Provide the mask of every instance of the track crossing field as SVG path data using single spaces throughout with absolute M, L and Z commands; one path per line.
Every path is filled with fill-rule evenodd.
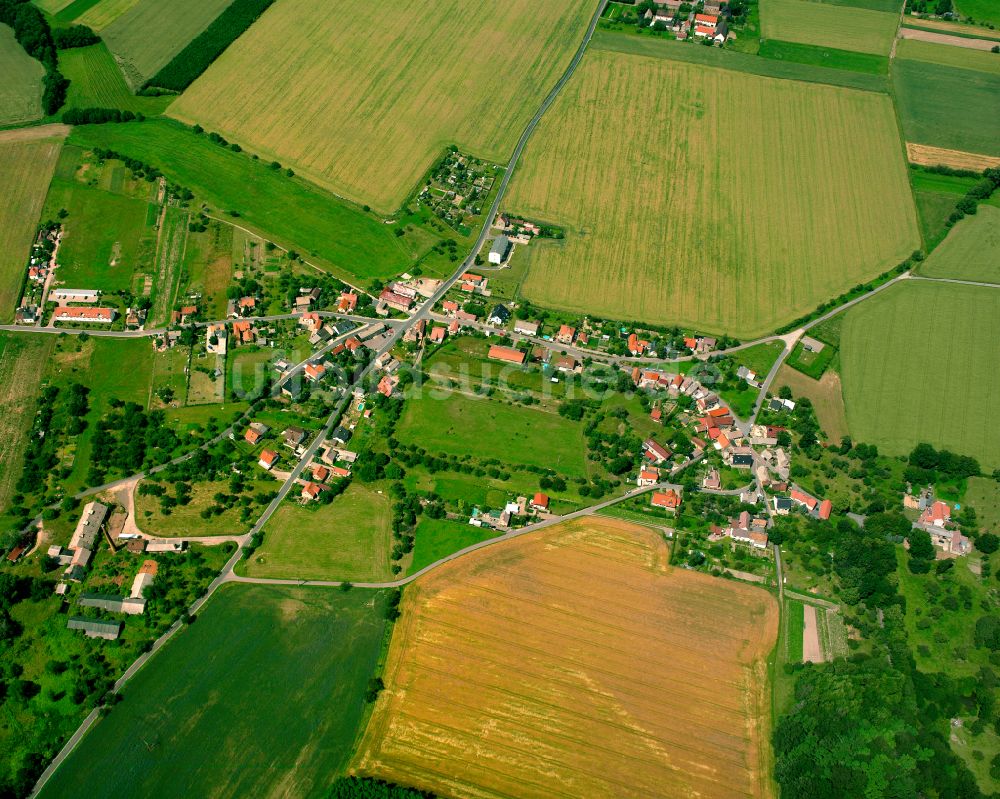
M 214 130 L 269 159 L 274 158 L 337 193 L 390 214 L 397 209 L 446 145 L 453 143 L 479 157 L 505 163 L 522 129 L 569 61 L 596 6 L 591 0 L 488 0 L 471 6 L 463 0 L 400 0 L 376 15 L 351 0 L 282 0 L 274 5 L 191 86 L 169 111 L 179 119 Z
M 530 270 L 521 290 L 529 300 L 561 309 L 622 319 L 681 325 L 746 337 L 766 332 L 896 264 L 919 246 L 917 222 L 890 98 L 879 94 L 770 78 L 593 49 L 539 127 L 514 178 L 506 207 L 509 211 L 568 226 L 565 242 L 530 245 Z
M 1000 412 L 1000 346 L 1000 289 L 915 281 L 896 286 L 848 311 L 841 336 L 841 365 L 848 422 L 853 440 L 876 444 L 885 455 L 907 455 L 917 443 L 925 442 L 942 449 L 976 457 L 987 471 L 1000 467 L 1000 428 L 988 422 Z
M 656 531 L 617 520 L 591 517 L 479 551 L 431 572 L 407 588 L 383 677 L 386 683 L 353 765 L 355 771 L 405 783 L 447 797 L 664 796 L 771 797 L 769 735 L 769 685 L 765 660 L 776 640 L 778 613 L 774 597 L 759 588 L 669 567 L 667 546 Z

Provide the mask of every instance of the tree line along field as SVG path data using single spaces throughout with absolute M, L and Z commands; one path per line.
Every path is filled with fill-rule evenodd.
M 592 50 L 540 125 L 513 180 L 506 206 L 511 211 L 567 226 L 567 240 L 553 245 L 532 244 L 530 270 L 521 290 L 529 300 L 567 310 L 726 332 L 743 338 L 761 334 L 898 263 L 920 244 L 916 218 L 890 99 L 884 95 L 697 67 L 668 60 Z
M 349 758 L 364 713 L 366 685 L 376 665 L 385 629 L 382 593 L 233 585 L 223 586 L 199 614 L 197 622 L 184 630 L 129 682 L 120 703 L 90 731 L 39 794 L 47 799 L 76 796 L 84 784 L 88 795 L 106 797 L 158 796 L 163 797 L 211 796 L 224 799 L 248 796 L 321 796 Z
M 892 75 L 904 137 L 909 142 L 992 156 L 1000 156 L 1000 74 L 977 69 L 963 68 L 901 57 L 894 61 Z M 984 55 L 996 57 L 991 52 Z
M 966 217 L 955 225 L 945 239 L 918 268 L 919 273 L 931 277 L 948 278 L 988 282 L 1000 284 L 1000 208 L 982 204 L 975 215 Z
M 398 208 L 442 150 L 452 143 L 480 158 L 505 163 L 524 125 L 567 64 L 595 8 L 590 0 L 554 0 L 541 4 L 525 0 L 480 3 L 473 10 L 461 0 L 402 0 L 375 21 L 349 0 L 285 0 L 274 5 L 169 108 L 173 117 L 217 131 L 266 158 L 279 160 L 335 192 L 390 214 Z
M 761 0 L 760 9 L 763 38 L 780 40 L 880 55 L 888 55 L 898 26 L 898 8 L 893 13 L 811 0 Z
M 776 601 L 759 588 L 669 567 L 667 546 L 656 531 L 613 519 L 590 517 L 478 551 L 428 573 L 406 589 L 383 677 L 386 683 L 352 764 L 352 771 L 410 785 L 447 797 L 651 796 L 771 797 L 769 734 L 769 685 L 765 660 L 775 644 L 778 617 Z
M 26 275 L 29 255 L 50 181 L 55 171 L 63 141 L 58 138 L 31 138 L 0 142 L 0 186 L 4 187 L 0 195 L 0 321 L 11 322 Z
M 1000 429 L 988 422 L 1000 411 L 1000 373 L 996 368 L 1000 335 L 1000 289 L 914 281 L 890 289 L 848 311 L 842 332 L 841 367 L 848 422 L 853 440 L 876 444 L 885 455 L 908 454 L 917 443 L 925 442 L 942 449 L 976 457 L 987 472 L 1000 466 Z
M 13 31 L 10 27 L 0 24 L 0 77 L 0 126 L 23 124 L 43 117 L 41 102 L 43 67 L 39 62 L 27 54 L 14 37 Z

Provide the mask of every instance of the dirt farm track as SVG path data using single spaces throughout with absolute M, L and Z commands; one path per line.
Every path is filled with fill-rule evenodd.
M 765 659 L 777 636 L 778 604 L 765 590 L 667 566 L 669 548 L 656 532 L 616 520 L 591 518 L 570 523 L 475 554 L 433 572 L 408 588 L 384 675 L 386 685 L 363 740 L 354 771 L 408 783 L 450 797 L 576 797 L 633 796 L 766 797 L 772 796 L 768 745 L 769 693 Z

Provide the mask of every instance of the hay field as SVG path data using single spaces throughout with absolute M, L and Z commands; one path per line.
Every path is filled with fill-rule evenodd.
M 1000 166 L 1000 156 L 988 156 L 960 151 L 917 144 L 907 142 L 906 147 L 908 160 L 912 163 L 924 166 L 944 165 L 957 169 L 981 171 L 990 167 Z
M 352 765 L 355 771 L 409 784 L 446 797 L 629 797 L 634 796 L 771 797 L 769 735 L 769 686 L 765 661 L 776 640 L 778 617 L 776 601 L 762 589 L 668 567 L 667 545 L 651 529 L 595 516 L 482 550 L 429 573 L 407 588 L 383 677 L 386 684 Z
M 659 59 L 592 50 L 535 133 L 512 183 L 506 210 L 568 226 L 567 239 L 555 245 L 531 244 L 531 266 L 521 292 L 540 304 L 619 319 L 683 325 L 750 338 L 812 310 L 819 303 L 896 264 L 920 244 L 916 217 L 890 98 L 878 94 L 768 78 Z
M 375 18 L 351 0 L 283 0 L 272 7 L 199 78 L 171 108 L 170 113 L 183 121 L 202 124 L 268 159 L 276 159 L 335 192 L 389 214 L 397 209 L 446 145 L 452 143 L 482 158 L 505 163 L 523 127 L 568 63 L 596 6 L 592 0 L 486 0 L 472 6 L 463 0 L 401 0 Z
M 1000 427 L 989 423 L 1000 411 L 1000 373 L 996 368 L 1000 355 L 1000 289 L 914 281 L 891 288 L 847 312 L 841 340 L 841 369 L 848 422 L 853 440 L 876 444 L 887 455 L 907 455 L 917 443 L 924 442 L 962 454 L 974 456 L 988 472 L 1000 466 Z
M 0 186 L 4 187 L 0 195 L 0 320 L 11 321 L 26 275 L 27 261 L 44 202 L 62 145 L 62 138 L 24 139 L 0 143 Z
M 120 65 L 128 83 L 136 89 L 168 63 L 194 38 L 200 34 L 233 0 L 172 0 L 166 3 L 161 0 L 140 0 L 122 13 L 100 33 L 102 37 Z
M 777 375 L 771 392 L 776 392 L 783 386 L 787 386 L 792 390 L 794 397 L 807 397 L 812 402 L 819 425 L 828 440 L 839 444 L 842 437 L 849 435 L 841 381 L 839 374 L 831 369 L 826 371 L 818 381 L 794 369 L 787 365 L 783 365 Z
M 898 25 L 898 14 L 837 5 L 809 0 L 760 0 L 763 38 L 802 43 L 888 56 Z
M 919 274 L 928 276 L 988 282 L 1000 284 L 1000 208 L 981 204 L 975 216 L 968 216 L 955 225 L 944 240 L 919 267 Z
M 42 90 L 41 80 L 45 70 L 40 63 L 28 55 L 14 37 L 13 31 L 10 27 L 0 24 L 0 104 L 0 125 L 12 125 L 24 123 L 43 117 L 41 102 Z

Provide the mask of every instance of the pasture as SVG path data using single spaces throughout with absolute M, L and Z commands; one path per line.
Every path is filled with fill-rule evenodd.
M 1000 208 L 987 205 L 980 205 L 976 214 L 959 221 L 951 230 L 945 239 L 919 267 L 918 272 L 925 276 L 988 282 L 1000 284 Z
M 101 35 L 124 73 L 125 79 L 133 89 L 138 89 L 144 82 L 172 60 L 191 40 L 200 34 L 233 0 L 172 0 L 168 4 L 157 0 L 140 0 L 101 30 Z
M 758 55 L 770 59 L 808 64 L 835 69 L 848 70 L 880 75 L 886 74 L 888 67 L 888 58 L 884 56 L 805 44 L 768 39 L 761 43 Z
M 0 74 L 3 78 L 0 82 L 0 126 L 16 125 L 26 123 L 40 118 L 44 115 L 41 104 L 43 67 L 39 62 L 27 54 L 14 37 L 13 29 L 0 23 Z
M 505 206 L 512 212 L 565 225 L 568 233 L 564 242 L 531 244 L 530 267 L 521 294 L 537 304 L 610 318 L 680 325 L 747 338 L 762 334 L 898 263 L 920 244 L 916 218 L 890 99 L 883 95 L 705 68 L 672 61 L 593 50 L 588 55 L 537 130 L 516 173 Z M 719 154 L 734 140 L 752 157 L 724 158 Z
M 775 642 L 779 614 L 773 597 L 758 588 L 669 567 L 667 545 L 652 529 L 596 516 L 487 548 L 434 570 L 407 588 L 383 675 L 386 684 L 352 765 L 352 771 L 408 784 L 444 796 L 504 797 L 629 796 L 771 797 L 767 660 Z
M 274 5 L 171 106 L 170 115 L 221 133 L 267 159 L 277 159 L 334 192 L 389 214 L 398 209 L 448 143 L 491 161 L 506 162 L 522 129 L 569 61 L 596 6 L 591 0 L 512 0 L 477 4 L 474 14 L 463 0 L 400 0 L 375 23 L 350 0 L 285 0 Z
M 375 218 L 298 178 L 291 178 L 241 153 L 233 152 L 168 120 L 149 120 L 139 123 L 75 127 L 70 140 L 83 148 L 102 147 L 139 159 L 160 169 L 169 180 L 189 188 L 212 207 L 238 212 L 241 224 L 255 228 L 279 245 L 300 251 L 304 256 L 338 275 L 354 280 L 390 277 L 404 271 L 412 262 L 389 228 Z
M 760 0 L 763 38 L 814 45 L 885 56 L 889 53 L 898 25 L 898 12 L 891 13 L 809 0 Z
M 575 477 L 586 475 L 584 428 L 581 423 L 570 421 L 552 411 L 514 405 L 479 397 L 474 398 L 455 393 L 442 398 L 425 391 L 421 396 L 407 399 L 402 416 L 396 430 L 396 438 L 406 443 L 417 443 L 429 452 L 498 460 L 503 464 L 517 464 L 551 469 L 566 476 Z
M 990 23 L 994 25 L 1000 25 L 1000 10 L 997 5 L 993 0 L 960 0 L 957 4 L 958 9 L 962 14 L 970 17 L 981 23 Z
M 51 138 L 47 139 L 28 139 L 5 142 L 0 140 L 0 186 L 4 187 L 0 195 L 0 321 L 11 322 L 27 274 L 28 260 L 47 192 L 58 161 L 63 139 Z
M 1000 62 L 995 53 L 974 49 L 902 38 L 897 44 L 896 56 L 901 59 L 914 60 L 965 69 L 970 69 L 1000 75 Z
M 313 502 L 306 506 L 298 504 L 299 491 L 294 491 L 281 505 L 265 527 L 263 544 L 245 564 L 246 576 L 260 577 L 347 580 L 384 580 L 390 578 L 391 531 L 390 526 L 390 499 L 383 486 L 370 487 L 354 482 L 328 506 Z
M 976 457 L 987 471 L 1000 467 L 1000 428 L 982 421 L 1000 413 L 1000 374 L 995 367 L 1000 353 L 1000 289 L 912 281 L 892 288 L 849 310 L 845 319 L 841 341 L 841 368 L 848 423 L 854 441 L 876 444 L 887 455 L 907 455 L 917 443 L 926 442 L 938 448 Z
M 125 699 L 84 738 L 41 793 L 45 799 L 79 796 L 79 785 L 88 785 L 87 794 L 108 799 L 142 796 L 171 797 L 212 796 L 221 799 L 249 796 L 320 796 L 347 762 L 364 713 L 366 685 L 376 666 L 385 629 L 382 594 L 265 586 L 223 585 L 199 615 L 198 622 L 185 629 L 145 666 L 124 689 Z
M 909 142 L 1000 157 L 1000 74 L 899 58 L 895 61 L 892 75 L 905 139 Z

